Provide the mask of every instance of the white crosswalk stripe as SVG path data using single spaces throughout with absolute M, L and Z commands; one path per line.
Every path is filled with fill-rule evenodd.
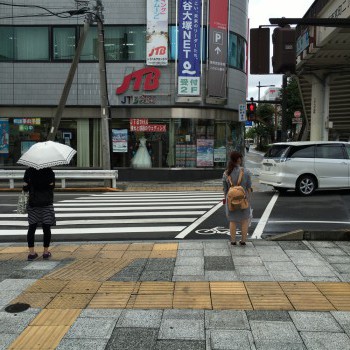
M 198 220 L 204 217 L 221 203 L 223 195 L 219 192 L 191 192 L 183 191 L 181 192 L 112 192 L 80 196 L 74 199 L 62 200 L 54 203 L 57 222 L 56 226 L 52 228 L 52 233 L 58 235 L 86 235 L 88 240 L 95 234 L 116 234 L 145 233 L 145 239 L 147 233 L 166 233 L 170 238 L 174 238 L 190 227 L 194 226 Z M 0 236 L 19 235 L 26 235 L 28 223 L 26 215 L 17 214 L 15 210 L 10 214 L 0 214 Z M 41 234 L 40 227 L 37 233 Z

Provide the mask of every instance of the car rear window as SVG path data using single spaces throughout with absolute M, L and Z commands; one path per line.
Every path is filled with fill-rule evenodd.
M 289 145 L 272 145 L 270 149 L 267 152 L 264 157 L 267 158 L 280 158 L 284 157 L 289 147 Z
M 341 145 L 335 144 L 328 144 L 324 145 L 318 145 L 316 153 L 316 157 L 318 158 L 337 159 L 342 159 L 346 158 L 344 157 L 343 146 Z

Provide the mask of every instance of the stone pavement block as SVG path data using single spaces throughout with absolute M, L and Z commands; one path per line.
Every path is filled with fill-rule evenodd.
M 176 266 L 181 265 L 190 265 L 194 266 L 195 265 L 200 266 L 204 266 L 204 257 L 202 256 L 200 257 L 178 257 L 175 264 Z
M 251 332 L 246 330 L 215 330 L 217 329 L 208 331 L 210 340 L 210 346 L 212 350 L 251 350 L 255 349 L 254 342 Z
M 18 334 L 1 334 L 0 339 L 0 350 L 6 350 L 8 349 L 10 344 L 17 338 Z
M 158 330 L 153 329 L 135 328 L 115 328 L 110 339 L 109 340 L 105 349 L 106 350 L 113 350 L 117 349 L 130 350 L 139 350 L 154 349 L 157 340 Z
M 247 275 L 256 276 L 254 275 L 261 276 L 270 276 L 268 270 L 263 266 L 236 266 L 236 271 L 238 275 Z
M 227 256 L 231 256 L 230 250 L 228 248 L 222 249 L 224 248 L 217 248 L 219 249 L 213 248 L 208 248 L 204 249 L 204 256 L 222 256 L 220 257 Z
M 177 257 L 203 257 L 204 253 L 202 249 L 192 249 L 190 250 L 178 250 L 177 255 Z
M 341 326 L 346 333 L 350 336 L 350 312 L 338 311 L 331 311 L 331 314 L 337 321 Z
M 178 349 L 185 350 L 205 350 L 206 348 L 205 341 L 193 340 L 158 340 L 156 344 L 155 350 L 180 350 Z
M 109 318 L 118 319 L 122 313 L 123 309 L 83 309 L 79 317 L 82 318 L 86 317 L 89 318 Z
M 335 263 L 337 264 L 332 264 L 332 267 L 336 269 L 336 271 L 337 271 L 342 274 L 349 274 L 350 272 L 350 264 L 346 263 Z
M 57 261 L 33 261 L 25 267 L 22 269 L 27 270 L 50 270 L 54 268 L 61 263 Z
M 278 321 L 250 321 L 250 324 L 254 339 L 256 343 L 267 344 L 280 344 L 280 349 L 284 349 L 284 344 L 302 344 L 302 339 L 301 339 L 297 330 L 292 322 Z
M 75 339 L 63 338 L 60 343 L 56 350 L 79 350 L 83 349 L 96 350 L 104 350 L 107 344 L 108 340 L 106 339 Z
M 282 262 L 266 261 L 264 264 L 267 269 L 272 273 L 277 272 L 298 272 L 297 268 L 295 266 L 292 262 Z
M 78 318 L 69 330 L 65 337 L 68 338 L 98 338 L 109 339 L 115 326 L 117 319 L 111 318 Z
M 250 330 L 248 319 L 244 311 L 237 311 L 225 310 L 221 311 L 209 310 L 205 310 L 205 325 L 206 329 L 229 329 L 242 330 L 240 329 Z
M 279 244 L 279 245 L 284 251 L 293 250 L 309 250 L 309 246 L 308 248 L 302 241 L 281 241 L 277 243 Z
M 115 327 L 120 327 L 124 328 L 128 327 L 149 328 L 159 328 L 161 322 L 163 311 L 161 310 L 124 310 L 121 315 Z
M 294 324 L 298 331 L 315 332 L 319 331 L 320 332 L 343 332 L 343 329 L 339 325 L 331 314 L 327 312 L 306 312 L 290 311 L 289 313 L 291 317 Z
M 45 276 L 48 272 L 47 270 L 26 270 L 22 269 L 24 270 L 16 270 L 11 273 L 8 278 L 13 279 L 29 279 L 27 278 L 35 279 L 39 279 Z
M 205 270 L 218 271 L 225 271 L 234 270 L 234 265 L 231 256 L 205 256 L 204 259 L 204 268 Z
M 244 266 L 263 266 L 263 264 L 261 258 L 257 256 L 236 256 L 234 254 L 232 258 L 235 266 L 243 265 Z
M 255 311 L 257 310 L 254 310 L 250 311 L 246 311 L 246 314 L 249 321 L 283 321 L 290 322 L 291 320 L 288 311 L 273 311 L 263 310 Z
M 6 306 L 20 295 L 21 291 L 0 291 L 0 308 L 2 308 Z
M 302 275 L 305 276 L 327 277 L 334 277 L 335 275 L 333 271 L 332 271 L 327 267 L 326 266 L 321 269 L 318 267 L 313 266 L 299 265 L 298 268 Z
M 171 270 L 174 268 L 175 264 L 175 259 L 173 258 L 163 258 L 165 259 L 159 258 L 161 259 L 149 259 L 145 266 L 145 269 L 148 270 Z
M 333 256 L 325 256 L 325 259 L 331 264 L 350 264 L 350 256 L 342 256 L 344 255 L 339 256 L 335 256 L 331 255 Z
M 291 272 L 279 271 L 270 271 L 270 273 L 274 280 L 279 281 L 304 281 L 305 279 L 305 277 L 298 271 Z
M 205 271 L 205 280 L 208 281 L 238 281 L 239 279 L 237 273 L 234 271 Z
M 174 339 L 197 340 L 204 340 L 205 338 L 204 323 L 204 319 L 194 319 L 190 320 L 184 319 L 167 319 L 163 317 L 159 331 L 158 339 Z
M 28 309 L 24 312 L 15 314 L 14 313 L 0 312 L 0 330 L 1 338 L 2 334 L 19 334 L 27 327 L 31 320 L 35 318 L 35 317 L 39 312 L 39 310 Z
M 173 319 L 198 320 L 204 320 L 204 314 L 205 316 L 204 310 L 190 310 L 172 309 L 168 309 L 163 311 L 163 319 Z
M 176 282 L 177 281 L 198 281 L 196 282 L 203 281 L 208 281 L 208 279 L 206 279 L 204 275 L 174 275 L 172 279 L 172 281 Z
M 349 336 L 343 333 L 321 332 L 300 332 L 301 336 L 308 350 L 317 350 L 321 349 L 323 350 L 346 349 L 350 349 L 350 340 Z
M 204 275 L 204 267 L 200 266 L 182 265 L 178 266 L 175 266 L 173 274 L 175 275 L 173 276 L 183 275 L 196 276 Z
M 214 241 L 204 241 L 203 244 L 204 250 L 211 249 L 225 249 L 225 251 L 228 247 L 228 241 L 224 240 L 218 240 Z
M 329 267 L 329 264 L 324 260 L 320 258 L 320 259 L 316 257 L 312 258 L 301 258 L 292 256 L 290 258 L 293 263 L 294 264 L 298 267 L 299 266 L 310 266 L 317 267 L 321 268 L 321 269 L 325 267 Z
M 301 343 L 296 344 L 288 343 L 278 343 L 274 344 L 270 343 L 263 343 L 257 342 L 256 345 L 256 349 L 259 350 L 303 350 L 307 350 L 304 344 L 299 344 Z
M 262 252 L 264 253 L 259 253 L 259 255 L 262 261 L 264 262 L 271 261 L 279 262 L 288 261 L 286 262 L 290 261 L 290 259 L 287 254 L 283 253 L 274 253 Z
M 311 241 L 309 242 L 313 247 L 318 248 L 337 248 L 337 246 L 334 242 L 330 241 Z
M 171 270 L 144 270 L 139 278 L 140 281 L 172 281 L 173 271 Z
M 179 244 L 178 249 L 181 250 L 198 249 L 203 249 L 203 244 L 202 242 L 194 241 L 188 241 L 184 242 L 179 242 Z
M 6 279 L 0 283 L 0 291 L 22 291 L 26 289 L 29 286 L 36 282 L 36 279 Z
M 339 248 L 317 248 L 317 251 L 323 256 L 329 256 L 333 255 L 338 256 L 342 255 L 347 256 L 347 253 L 343 250 Z

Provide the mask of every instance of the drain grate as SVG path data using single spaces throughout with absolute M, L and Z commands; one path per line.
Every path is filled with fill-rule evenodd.
M 26 303 L 17 303 L 10 305 L 5 308 L 5 311 L 9 313 L 19 313 L 25 311 L 30 308 L 30 305 Z

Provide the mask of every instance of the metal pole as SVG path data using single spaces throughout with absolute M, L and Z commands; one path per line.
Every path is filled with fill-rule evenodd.
M 46 140 L 54 141 L 61 119 L 66 103 L 74 77 L 83 47 L 90 25 L 91 17 L 89 14 L 84 23 L 83 31 L 79 39 L 78 45 L 76 49 L 74 57 L 62 92 L 62 93 L 55 115 L 53 121 L 52 126 Z
M 105 61 L 104 38 L 104 33 L 102 15 L 102 5 L 100 1 L 97 1 L 97 7 L 99 14 L 99 18 L 97 18 L 98 36 L 99 65 L 100 91 L 101 115 L 101 129 L 102 164 L 102 168 L 107 170 L 111 169 L 110 150 L 110 145 L 109 122 L 110 117 L 107 92 L 107 87 L 106 66 Z
M 287 129 L 288 125 L 287 120 L 287 90 L 287 76 L 285 73 L 283 76 L 282 88 L 283 90 L 282 99 L 282 118 L 281 137 L 281 141 L 283 142 L 287 141 Z

